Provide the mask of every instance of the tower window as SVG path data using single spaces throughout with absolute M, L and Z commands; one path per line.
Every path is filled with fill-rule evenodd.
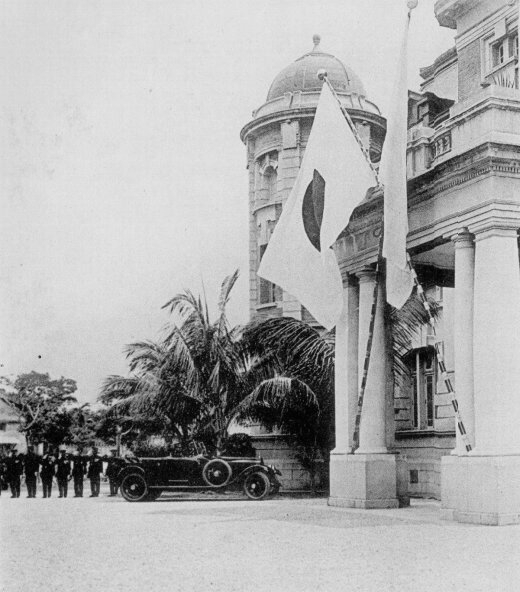
M 274 303 L 276 300 L 276 288 L 274 284 L 263 278 L 259 278 L 259 304 L 265 304 Z M 260 251 L 260 255 L 259 262 L 260 262 L 264 254 L 267 247 L 267 243 L 259 246 Z
M 274 200 L 276 196 L 277 186 L 277 173 L 275 169 L 270 165 L 266 170 L 264 174 L 264 186 L 267 191 L 267 200 L 270 201 Z

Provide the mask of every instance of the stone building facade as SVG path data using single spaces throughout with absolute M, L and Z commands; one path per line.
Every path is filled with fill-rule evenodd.
M 408 192 L 409 227 L 408 248 L 421 281 L 440 304 L 442 321 L 436 338 L 425 328 L 417 335 L 406 357 L 410 374 L 409 385 L 393 392 L 388 386 L 388 363 L 382 300 L 376 320 L 373 355 L 380 363 L 371 364 L 361 428 L 361 446 L 355 455 L 350 453 L 361 363 L 366 342 L 383 199 L 381 192 L 369 192 L 334 246 L 344 281 L 344 297 L 350 311 L 337 331 L 336 406 L 336 447 L 331 454 L 331 504 L 370 508 L 396 506 L 401 493 L 441 498 L 444 516 L 464 521 L 499 524 L 520 521 L 520 501 L 515 483 L 520 482 L 520 399 L 515 392 L 520 381 L 520 332 L 518 230 L 520 226 L 520 95 L 518 79 L 518 0 L 436 0 L 435 11 L 439 25 L 456 30 L 455 45 L 422 70 L 422 91 L 409 93 Z M 250 181 L 251 315 L 289 315 L 306 320 L 306 313 L 296 302 L 273 286 L 269 293 L 255 274 L 262 253 L 296 175 L 319 92 L 319 84 L 312 69 L 321 59 L 335 88 L 353 118 L 376 164 L 380 154 L 386 123 L 375 106 L 366 99 L 359 79 L 345 67 L 332 76 L 335 57 L 323 55 L 318 47 L 277 75 L 267 100 L 241 132 L 247 146 Z M 467 452 L 455 423 L 452 400 L 438 372 L 433 344 L 440 340 L 472 450 Z M 274 171 L 277 178 L 264 182 Z

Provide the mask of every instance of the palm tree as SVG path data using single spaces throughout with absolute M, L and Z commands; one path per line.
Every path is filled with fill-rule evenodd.
M 245 347 L 252 355 L 270 360 L 270 367 L 272 375 L 260 381 L 238 407 L 238 419 L 257 421 L 271 429 L 277 427 L 291 436 L 300 462 L 310 472 L 311 488 L 315 490 L 317 459 L 327 460 L 334 438 L 334 338 L 332 333 L 322 334 L 302 321 L 291 318 L 282 317 L 252 323 L 245 329 L 243 338 Z
M 230 328 L 226 312 L 231 292 L 238 278 L 238 270 L 223 280 L 218 305 L 218 314 L 215 321 L 211 321 L 206 300 L 195 296 L 189 291 L 177 295 L 164 306 L 175 317 L 164 343 L 168 353 L 172 372 L 182 377 L 183 386 L 192 398 L 200 402 L 199 412 L 193 435 L 221 450 L 229 425 L 235 419 L 239 404 L 260 380 L 272 375 L 275 360 L 269 355 L 258 356 L 244 345 L 243 331 L 241 327 Z
M 194 296 L 192 292 L 186 291 L 175 296 L 164 305 L 173 318 L 166 330 L 164 339 L 158 343 L 148 341 L 131 344 L 126 349 L 132 375 L 128 378 L 113 376 L 106 380 L 102 390 L 102 400 L 113 398 L 119 406 L 123 405 L 130 411 L 164 416 L 175 435 L 182 440 L 195 436 L 220 449 L 238 404 L 250 390 L 251 376 L 262 376 L 267 364 L 244 350 L 241 338 L 241 328 L 229 328 L 226 310 L 231 292 L 238 278 L 238 270 L 223 280 L 218 305 L 217 320 L 211 321 L 206 299 Z
M 107 377 L 102 387 L 101 402 L 111 406 L 110 415 L 128 430 L 132 430 L 132 424 L 139 424 L 146 420 L 162 420 L 167 441 L 173 437 L 183 442 L 190 437 L 192 426 L 199 414 L 200 402 L 192 397 L 183 386 L 181 377 L 171 371 L 171 362 L 168 350 L 164 344 L 150 341 L 144 341 L 131 344 L 125 347 L 131 373 L 130 377 L 115 375 Z

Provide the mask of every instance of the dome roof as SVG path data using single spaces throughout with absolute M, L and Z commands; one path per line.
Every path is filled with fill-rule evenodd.
M 271 85 L 267 97 L 267 102 L 282 96 L 287 92 L 304 91 L 302 92 L 320 91 L 323 84 L 317 74 L 320 69 L 326 69 L 329 80 L 336 91 L 346 93 L 354 93 L 362 96 L 366 95 L 364 88 L 358 76 L 333 55 L 320 51 L 320 36 L 316 35 L 313 37 L 314 47 L 312 51 L 304 55 L 281 71 L 276 77 Z

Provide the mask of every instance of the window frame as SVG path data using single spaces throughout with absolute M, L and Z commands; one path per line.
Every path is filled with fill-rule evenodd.
M 411 370 L 410 375 L 411 387 L 410 391 L 411 405 L 411 410 L 410 417 L 413 430 L 417 431 L 424 430 L 435 430 L 435 397 L 437 393 L 437 367 L 435 350 L 431 347 L 415 349 L 411 353 L 413 357 L 410 364 Z
M 482 61 L 484 68 L 483 76 L 484 80 L 489 76 L 497 71 L 514 62 L 518 62 L 518 27 L 509 31 L 504 35 L 495 39 L 494 34 L 490 34 L 482 40 L 483 46 L 483 57 Z M 503 52 L 502 61 L 495 61 L 495 51 L 497 47 L 503 48 Z

